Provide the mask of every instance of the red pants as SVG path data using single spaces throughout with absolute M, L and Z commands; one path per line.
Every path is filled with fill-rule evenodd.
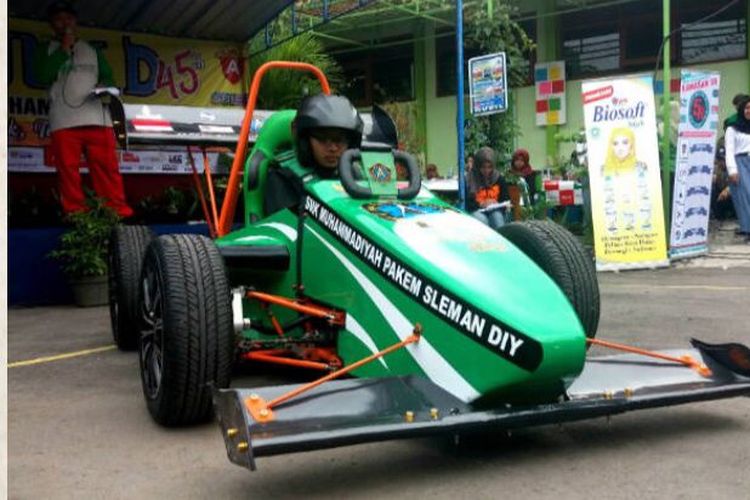
M 52 133 L 52 147 L 55 154 L 62 208 L 65 214 L 87 210 L 79 169 L 81 161 L 81 153 L 85 154 L 94 189 L 97 195 L 105 200 L 106 205 L 112 208 L 122 217 L 133 216 L 133 211 L 125 200 L 124 189 L 117 158 L 115 138 L 112 128 L 100 126 L 86 126 L 57 130 Z

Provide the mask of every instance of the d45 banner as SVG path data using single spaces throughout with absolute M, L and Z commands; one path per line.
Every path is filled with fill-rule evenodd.
M 159 104 L 209 107 L 222 106 L 243 106 L 247 81 L 242 46 L 224 42 L 211 42 L 80 27 L 79 37 L 99 49 L 112 68 L 116 86 L 122 89 L 123 100 L 130 104 Z M 49 140 L 47 89 L 37 81 L 33 69 L 33 55 L 38 45 L 51 38 L 52 33 L 48 24 L 28 20 L 10 19 L 8 35 L 8 100 L 9 146 L 38 146 L 47 144 Z

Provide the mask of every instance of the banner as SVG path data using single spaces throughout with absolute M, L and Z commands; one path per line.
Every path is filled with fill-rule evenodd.
M 126 151 L 118 150 L 117 154 L 121 174 L 191 174 L 192 170 L 189 157 L 186 149 L 179 150 L 131 149 Z M 56 173 L 56 168 L 51 165 L 52 161 L 48 156 L 49 151 L 39 147 L 16 147 L 8 149 L 8 172 L 38 173 Z M 219 168 L 219 152 L 207 152 L 212 173 L 216 173 Z M 204 165 L 202 154 L 194 149 L 192 155 L 198 173 L 203 173 Z M 81 160 L 81 172 L 88 172 L 88 166 L 84 156 Z
M 566 124 L 565 61 L 555 61 L 553 62 L 536 64 L 534 72 L 535 78 L 536 106 L 536 125 L 540 126 Z
M 681 70 L 680 106 L 680 122 L 678 128 L 677 152 L 672 211 L 672 222 L 670 238 L 670 257 L 679 258 L 700 255 L 708 252 L 708 228 L 716 139 L 719 117 L 719 96 L 720 76 L 718 72 L 699 72 L 688 70 Z
M 652 78 L 648 75 L 604 80 L 585 81 L 581 84 L 588 149 L 592 210 L 597 268 L 603 270 L 650 268 L 668 265 L 659 169 L 658 146 Z
M 80 37 L 100 49 L 112 68 L 115 84 L 122 89 L 122 101 L 131 104 L 156 104 L 213 107 L 218 106 L 243 106 L 247 84 L 242 45 L 225 42 L 202 41 L 80 27 L 79 32 Z M 51 29 L 47 23 L 10 18 L 9 22 L 8 43 L 8 112 L 9 146 L 45 146 L 49 140 L 49 126 L 47 122 L 49 107 L 46 88 L 35 79 L 32 62 L 36 46 L 52 37 Z
M 508 107 L 507 90 L 506 57 L 505 52 L 501 52 L 472 58 L 468 61 L 469 75 L 470 109 L 474 116 L 484 116 L 506 111 Z

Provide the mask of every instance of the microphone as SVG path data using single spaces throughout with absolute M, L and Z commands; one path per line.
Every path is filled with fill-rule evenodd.
M 65 26 L 64 31 L 63 42 L 70 38 L 70 45 L 68 48 L 69 52 L 70 50 L 71 55 L 73 54 L 73 50 L 75 39 L 73 38 L 74 32 L 73 28 L 70 26 Z

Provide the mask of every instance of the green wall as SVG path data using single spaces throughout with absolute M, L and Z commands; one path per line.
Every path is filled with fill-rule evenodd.
M 418 58 L 416 64 L 424 70 L 424 107 L 426 142 L 426 161 L 437 165 L 442 176 L 457 169 L 456 105 L 455 96 L 443 97 L 436 97 L 435 39 L 429 39 L 417 44 L 422 44 L 415 52 Z M 539 169 L 546 168 L 552 161 L 548 158 L 545 128 L 535 126 L 535 90 L 533 86 L 509 89 L 510 95 L 516 105 L 516 115 L 521 131 L 521 136 L 517 138 L 517 146 L 529 150 L 532 165 Z M 727 62 L 693 65 L 689 68 L 716 71 L 721 73 L 721 87 L 720 102 L 722 119 L 732 113 L 731 100 L 737 93 L 749 91 L 748 76 L 750 72 L 750 60 L 740 60 Z M 567 124 L 558 128 L 562 134 L 576 131 L 583 127 L 583 113 L 580 96 L 581 80 L 568 80 L 566 98 L 567 112 Z M 573 145 L 563 145 L 558 153 L 563 156 L 569 156 Z M 549 46 L 550 40 L 540 36 L 538 42 L 539 49 Z M 672 78 L 679 78 L 679 67 L 672 67 Z M 427 27 L 425 35 L 435 32 L 432 27 Z M 549 30 L 539 29 L 538 33 L 548 33 Z M 420 55 L 424 55 L 424 60 L 419 61 Z M 540 57 L 540 62 L 546 62 Z

